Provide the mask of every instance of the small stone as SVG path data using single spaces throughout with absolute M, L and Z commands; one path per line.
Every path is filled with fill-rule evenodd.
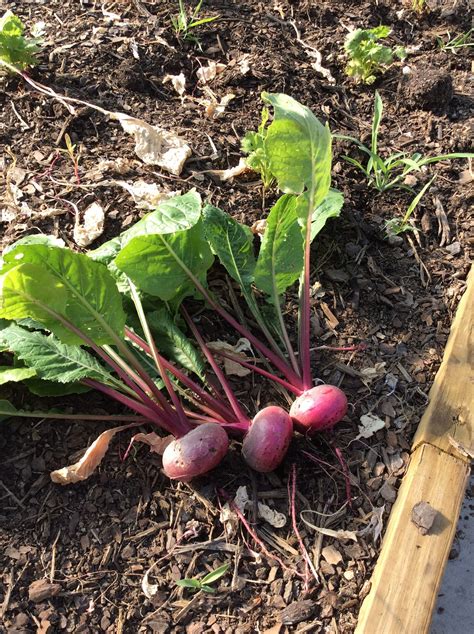
M 397 494 L 396 490 L 394 488 L 389 482 L 385 482 L 382 486 L 379 491 L 379 494 L 388 502 L 392 503 L 395 501 Z
M 422 535 L 426 535 L 431 528 L 438 512 L 426 501 L 420 501 L 412 508 L 411 520 L 418 528 Z
M 323 548 L 321 552 L 326 562 L 332 565 L 336 565 L 341 562 L 343 558 L 341 554 L 335 547 L 330 545 Z
M 461 251 L 461 246 L 460 242 L 456 241 L 451 244 L 446 246 L 445 248 L 450 254 L 454 256 L 459 254 Z

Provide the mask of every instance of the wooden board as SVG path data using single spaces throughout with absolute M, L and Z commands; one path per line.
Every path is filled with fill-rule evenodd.
M 470 467 L 464 462 L 428 444 L 424 444 L 416 449 L 394 505 L 383 544 L 383 548 L 372 577 L 372 588 L 360 611 L 356 634 L 423 634 L 428 632 L 440 584 L 455 532 Z M 412 507 L 420 501 L 427 501 L 437 512 L 433 526 L 427 535 L 422 535 L 417 527 L 411 520 Z
M 372 588 L 361 608 L 356 634 L 428 634 L 434 607 L 455 531 L 469 473 L 469 452 L 473 446 L 474 385 L 472 366 L 473 361 L 474 273 L 471 269 L 467 287 L 456 313 L 442 363 L 430 392 L 430 402 L 423 416 L 414 439 L 411 460 L 392 511 L 379 558 L 371 580 Z M 434 523 L 429 533 L 423 536 L 412 520 L 412 509 L 420 501 L 428 502 L 437 512 Z
M 430 392 L 430 401 L 418 428 L 413 444 L 414 449 L 426 442 L 438 447 L 457 457 L 463 457 L 450 441 L 449 436 L 468 449 L 473 450 L 474 382 L 474 269 L 471 269 L 466 290 L 459 304 L 441 365 Z

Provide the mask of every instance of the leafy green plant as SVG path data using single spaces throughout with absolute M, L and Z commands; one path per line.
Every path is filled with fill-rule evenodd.
M 440 49 L 444 51 L 450 51 L 457 55 L 457 50 L 464 48 L 468 48 L 474 46 L 474 42 L 473 38 L 474 28 L 472 28 L 465 33 L 461 33 L 451 38 L 450 34 L 447 32 L 448 40 L 444 41 L 442 37 L 437 37 L 437 42 Z
M 191 40 L 198 44 L 199 44 L 199 40 L 192 34 L 193 30 L 200 26 L 213 22 L 219 19 L 220 16 L 215 16 L 204 18 L 198 18 L 203 4 L 203 0 L 200 0 L 189 15 L 183 0 L 178 0 L 179 9 L 177 14 L 171 17 L 171 22 L 175 33 L 177 37 L 181 37 L 185 40 Z
M 23 70 L 30 66 L 36 65 L 37 61 L 36 55 L 39 50 L 40 38 L 26 38 L 24 35 L 25 28 L 20 19 L 9 10 L 0 18 L 0 66 L 2 61 L 11 65 L 20 70 Z
M 361 151 L 368 156 L 367 163 L 349 156 L 342 156 L 345 160 L 358 169 L 364 174 L 370 187 L 374 187 L 377 191 L 382 192 L 395 188 L 404 189 L 412 191 L 411 187 L 407 186 L 404 182 L 407 176 L 415 171 L 419 172 L 424 166 L 447 160 L 474 157 L 473 153 L 464 152 L 452 153 L 430 157 L 424 157 L 419 153 L 409 154 L 405 152 L 395 152 L 384 158 L 379 154 L 378 145 L 378 139 L 383 110 L 383 102 L 377 90 L 375 96 L 371 136 L 371 145 L 368 147 L 352 136 L 335 134 L 335 138 L 349 141 L 356 144 Z
M 388 37 L 391 32 L 389 27 L 383 25 L 370 29 L 357 29 L 349 33 L 345 41 L 344 47 L 346 52 L 349 57 L 349 61 L 346 67 L 346 73 L 351 77 L 368 84 L 372 84 L 376 79 L 377 74 L 383 73 L 385 68 L 393 63 L 395 58 L 404 59 L 406 56 L 406 50 L 402 47 L 398 46 L 393 48 L 380 44 L 378 40 Z
M 387 236 L 399 235 L 400 234 L 407 231 L 413 231 L 414 229 L 409 221 L 415 209 L 426 192 L 429 188 L 436 177 L 434 177 L 428 182 L 427 182 L 418 194 L 414 198 L 411 202 L 402 218 L 393 218 L 385 222 L 385 227 Z
M 264 189 L 266 190 L 274 183 L 274 178 L 271 172 L 269 162 L 269 158 L 266 153 L 265 148 L 265 141 L 267 133 L 267 124 L 269 117 L 269 112 L 268 108 L 264 107 L 261 114 L 261 122 L 257 131 L 248 131 L 242 140 L 241 147 L 243 152 L 247 154 L 246 163 L 249 168 L 260 174 Z
M 194 591 L 200 591 L 208 593 L 215 593 L 216 589 L 210 586 L 223 577 L 229 568 L 230 564 L 224 564 L 209 573 L 200 579 L 196 578 L 187 578 L 177 581 L 176 584 L 181 587 L 190 589 Z

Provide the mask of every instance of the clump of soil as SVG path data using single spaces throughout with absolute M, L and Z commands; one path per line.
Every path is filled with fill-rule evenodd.
M 454 95 L 452 76 L 446 71 L 426 66 L 418 66 L 410 76 L 404 90 L 408 102 L 412 107 L 439 113 L 445 112 L 451 101 Z

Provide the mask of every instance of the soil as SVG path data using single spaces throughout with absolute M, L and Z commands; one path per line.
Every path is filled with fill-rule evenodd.
M 438 177 L 413 214 L 415 231 L 387 240 L 383 221 L 403 215 L 414 194 L 400 189 L 379 194 L 341 157 L 355 147 L 335 142 L 332 184 L 344 192 L 345 202 L 341 218 L 330 222 L 314 248 L 314 334 L 319 344 L 341 346 L 366 342 L 363 353 L 318 351 L 313 375 L 343 388 L 351 403 L 350 412 L 332 435 L 295 439 L 284 465 L 273 474 L 255 474 L 244 466 L 237 443 L 217 471 L 190 484 L 173 484 L 160 472 L 160 459 L 138 447 L 125 462 L 121 458 L 129 442 L 125 432 L 118 439 L 97 473 L 86 482 L 65 488 L 52 483 L 48 473 L 74 460 L 107 425 L 87 422 L 7 421 L 0 437 L 0 560 L 3 588 L 0 592 L 0 632 L 158 632 L 215 633 L 354 632 L 360 602 L 367 594 L 383 531 L 409 457 L 411 439 L 426 405 L 428 392 L 441 360 L 453 315 L 464 288 L 472 242 L 472 177 L 466 160 L 439 163 L 416 175 L 417 192 L 433 173 Z M 207 199 L 249 225 L 266 214 L 276 194 L 264 198 L 255 175 L 222 183 L 206 171 L 237 165 L 242 135 L 259 124 L 261 91 L 286 92 L 308 106 L 337 133 L 369 140 L 375 88 L 385 103 L 380 135 L 381 152 L 409 151 L 430 155 L 469 150 L 472 109 L 469 49 L 442 51 L 436 41 L 470 29 L 468 5 L 462 2 L 427 2 L 432 9 L 419 15 L 395 2 L 207 1 L 202 15 L 219 15 L 219 20 L 195 30 L 199 43 L 176 37 L 169 23 L 178 3 L 166 0 L 150 1 L 23 0 L 0 3 L 0 10 L 11 9 L 27 23 L 45 22 L 45 43 L 31 77 L 60 93 L 129 114 L 179 133 L 194 150 L 179 178 L 142 163 L 134 154 L 134 143 L 114 121 L 85 106 L 72 115 L 56 100 L 36 92 L 19 77 L 9 77 L 0 84 L 0 134 L 3 198 L 0 226 L 2 247 L 29 233 L 53 233 L 74 249 L 74 216 L 96 200 L 106 209 L 105 231 L 91 246 L 95 248 L 143 215 L 116 180 L 142 180 L 185 192 L 193 186 Z M 410 47 L 406 62 L 393 64 L 372 86 L 359 85 L 345 75 L 343 42 L 349 27 L 372 27 L 382 23 L 392 26 L 390 44 Z M 220 118 L 207 118 L 198 100 L 206 95 L 195 73 L 211 59 L 227 66 L 208 86 L 218 101 L 230 93 L 235 95 Z M 244 485 L 255 505 L 247 526 L 223 524 L 220 507 Z M 265 384 L 245 378 L 238 383 L 239 396 L 249 411 L 279 399 Z M 200 576 L 227 562 L 230 571 L 215 584 L 215 594 L 197 593 L 176 586 L 176 580 Z M 294 464 L 296 469 L 296 516 L 300 534 L 319 574 L 317 582 L 306 570 L 289 511 L 288 483 Z M 107 401 L 89 394 L 53 403 L 83 413 L 118 413 Z M 288 517 L 282 529 L 255 518 L 257 499 Z M 382 419 L 386 427 L 369 438 L 356 439 L 361 417 L 368 412 Z M 211 312 L 200 317 L 205 332 L 233 338 Z M 317 49 L 336 81 L 332 85 L 314 68 L 309 46 Z M 27 393 L 5 386 L 1 394 L 20 405 L 39 406 Z M 80 152 L 79 183 L 65 149 L 65 133 Z M 348 531 L 367 530 L 353 540 L 316 531 L 310 524 Z M 186 75 L 186 97 L 182 101 L 164 75 Z M 340 448 L 350 470 L 351 505 L 347 505 L 346 482 L 334 448 Z M 222 271 L 216 268 L 210 284 L 228 302 Z M 286 309 L 291 320 L 297 300 L 290 293 Z

